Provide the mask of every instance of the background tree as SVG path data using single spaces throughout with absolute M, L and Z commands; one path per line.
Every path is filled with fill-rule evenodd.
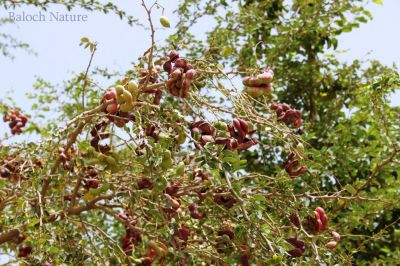
M 362 62 L 342 64 L 333 56 L 324 56 L 328 48 L 336 48 L 338 35 L 371 18 L 362 1 L 297 1 L 290 3 L 275 1 L 183 1 L 177 10 L 181 21 L 168 41 L 169 47 L 156 47 L 154 26 L 161 15 L 154 5 L 143 4 L 150 28 L 152 47 L 121 77 L 101 69 L 91 70 L 90 61 L 86 72 L 72 78 L 59 88 L 39 79 L 31 96 L 38 101 L 34 106 L 35 116 L 47 115 L 48 106 L 59 106 L 60 117 L 43 125 L 29 122 L 22 112 L 3 103 L 4 118 L 14 133 L 35 132 L 43 139 L 38 142 L 1 146 L 0 242 L 2 250 L 27 264 L 136 264 L 197 265 L 203 263 L 218 265 L 265 265 L 298 262 L 341 264 L 395 263 L 399 260 L 398 239 L 398 216 L 399 128 L 399 110 L 388 105 L 388 96 L 400 85 L 397 71 L 373 62 L 366 68 Z M 218 23 L 208 34 L 206 42 L 199 41 L 189 31 L 201 16 L 212 15 Z M 94 57 L 97 47 L 94 42 L 84 37 L 81 42 Z M 99 88 L 95 78 L 110 78 L 110 89 Z M 274 87 L 271 95 L 272 72 L 265 67 L 273 67 Z

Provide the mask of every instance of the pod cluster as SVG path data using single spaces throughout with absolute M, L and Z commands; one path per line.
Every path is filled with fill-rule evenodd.
M 182 98 L 187 98 L 188 94 L 193 82 L 196 75 L 196 70 L 194 70 L 192 64 L 188 63 L 187 59 L 180 57 L 178 52 L 173 50 L 169 54 L 169 60 L 163 64 L 163 68 L 169 75 L 167 83 L 167 89 L 171 95 Z
M 242 81 L 243 85 L 245 85 L 245 92 L 254 97 L 258 97 L 263 95 L 270 96 L 272 92 L 273 88 L 272 89 L 273 71 L 270 69 L 266 69 L 263 73 L 244 77 Z
M 22 133 L 22 128 L 25 127 L 28 120 L 29 119 L 25 116 L 21 115 L 19 111 L 15 110 L 10 110 L 8 113 L 4 114 L 3 119 L 4 122 L 9 122 L 8 124 L 11 130 L 11 132 L 13 135 L 17 135 Z
M 289 175 L 292 178 L 297 177 L 303 174 L 308 172 L 308 168 L 304 166 L 300 166 L 300 162 L 297 158 L 296 160 L 296 154 L 292 152 L 292 153 L 289 154 L 287 158 L 284 162 L 282 166 Z
M 300 127 L 302 124 L 302 118 L 301 120 L 302 113 L 300 110 L 296 110 L 291 108 L 288 104 L 282 104 L 272 103 L 270 107 L 273 110 L 275 110 L 277 117 L 278 121 L 281 121 L 288 125 L 293 124 L 294 127 Z

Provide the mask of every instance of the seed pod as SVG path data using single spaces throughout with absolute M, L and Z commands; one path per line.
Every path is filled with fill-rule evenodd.
M 186 78 L 192 80 L 194 79 L 197 73 L 196 71 L 197 70 L 191 69 L 187 71 L 186 74 Z
M 297 128 L 301 126 L 302 125 L 302 121 L 301 118 L 296 119 L 293 123 L 293 125 Z
M 169 76 L 169 78 L 175 80 L 175 81 L 179 79 L 181 77 L 182 73 L 180 69 L 175 69 Z
M 163 92 L 161 91 L 163 90 L 157 90 L 157 91 L 154 97 L 153 104 L 158 105 L 159 105 L 162 97 Z
M 240 118 L 236 119 L 240 122 L 240 125 L 243 130 L 246 134 L 249 132 L 249 128 L 248 123 L 244 120 Z
M 171 73 L 172 67 L 172 62 L 170 61 L 168 61 L 163 64 L 163 68 L 167 73 Z
M 187 241 L 190 235 L 190 229 L 184 225 L 182 225 L 178 230 L 178 237 L 181 239 L 185 241 Z
M 250 81 L 250 77 L 248 76 L 247 76 L 243 78 L 242 81 L 243 85 L 248 86 L 250 86 L 249 79 Z
M 131 93 L 133 101 L 136 101 L 137 100 L 138 90 L 138 84 L 134 81 L 132 80 L 128 82 L 126 86 L 126 89 Z
M 335 241 L 338 241 L 336 242 L 340 241 L 341 237 L 341 236 L 338 232 L 334 231 L 332 231 L 332 235 Z
M 264 95 L 265 96 L 271 96 L 271 95 L 273 88 L 271 82 L 270 84 L 257 86 L 252 86 L 246 87 L 246 89 L 245 91 L 251 95 L 251 96 L 256 97 Z
M 287 252 L 293 257 L 301 257 L 303 254 L 304 252 L 305 251 L 299 248 L 296 248 Z
M 179 67 L 185 69 L 187 66 L 187 60 L 184 58 L 177 58 L 174 63 L 175 63 L 175 67 Z
M 160 22 L 163 27 L 170 28 L 170 23 L 169 19 L 165 16 L 161 16 L 160 18 Z
M 210 135 L 203 135 L 202 137 L 201 135 L 200 141 L 202 145 L 204 145 L 209 142 L 213 142 L 214 140 L 214 138 Z
M 239 138 L 244 138 L 246 136 L 246 132 L 243 129 L 240 122 L 236 117 L 234 120 L 233 118 L 233 125 L 238 132 Z
M 335 241 L 332 241 L 328 242 L 325 246 L 326 248 L 331 249 L 335 249 L 337 246 L 337 242 Z
M 257 79 L 263 84 L 267 84 L 272 82 L 273 77 L 273 73 L 272 70 L 269 69 L 264 72 L 264 73 L 257 75 Z
M 300 228 L 300 226 L 301 222 L 299 216 L 295 213 L 291 213 L 293 214 L 290 214 L 289 218 L 293 225 L 294 225 L 298 228 Z
M 175 50 L 171 50 L 169 53 L 169 57 L 172 62 L 174 62 L 178 57 L 179 59 L 179 53 Z
M 236 149 L 238 151 L 246 150 L 253 146 L 257 144 L 257 141 L 255 139 L 252 139 L 248 140 L 238 145 Z
M 171 195 L 165 193 L 164 195 L 167 199 L 168 201 L 174 209 L 178 209 L 180 207 L 180 203 L 176 200 L 170 196 Z
M 115 89 L 112 89 L 108 91 L 107 92 L 104 97 L 104 99 L 109 100 L 118 98 L 117 97 L 117 95 Z

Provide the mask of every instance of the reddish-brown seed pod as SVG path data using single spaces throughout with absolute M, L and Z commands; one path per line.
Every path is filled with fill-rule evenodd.
M 303 250 L 299 248 L 296 248 L 287 252 L 293 257 L 300 257 L 302 256 L 304 252 Z
M 295 126 L 296 127 L 300 127 L 302 125 L 302 121 L 301 118 L 299 118 L 297 119 L 293 122 L 294 127 Z
M 341 236 L 338 232 L 334 231 L 332 231 L 332 235 L 335 241 L 338 241 L 336 242 L 340 241 L 341 237 Z
M 117 113 L 118 109 L 118 104 L 116 103 L 112 103 L 108 105 L 107 104 L 106 111 L 109 113 L 113 114 Z
M 170 61 L 168 61 L 163 64 L 163 68 L 168 74 L 171 73 L 172 69 L 172 62 Z
M 249 257 L 249 255 L 247 254 L 242 254 L 240 258 L 242 266 L 250 266 Z
M 337 245 L 337 242 L 335 241 L 332 241 L 328 242 L 325 246 L 326 248 L 331 249 L 336 249 Z
M 298 228 L 300 228 L 301 222 L 300 218 L 299 217 L 296 213 L 291 213 L 293 214 L 290 214 L 289 218 L 292 224 L 296 226 Z
M 169 77 L 170 79 L 177 80 L 182 76 L 182 71 L 179 69 L 174 69 L 176 70 L 172 71 Z
M 246 132 L 243 130 L 239 121 L 236 117 L 234 120 L 233 118 L 233 124 L 234 128 L 238 131 L 238 134 L 239 138 L 244 138 L 246 136 Z
M 281 106 L 283 111 L 285 111 L 285 112 L 291 109 L 289 105 L 285 103 L 284 102 Z
M 19 248 L 18 257 L 29 257 L 31 254 L 33 250 L 34 249 L 30 246 L 24 246 L 26 247 L 21 247 Z
M 244 120 L 240 118 L 238 118 L 238 120 L 240 123 L 240 125 L 243 131 L 247 134 L 249 131 L 249 127 L 248 123 Z
M 255 139 L 251 139 L 247 141 L 240 144 L 238 144 L 237 148 L 236 146 L 236 150 L 239 151 L 246 150 L 253 146 L 257 144 L 257 141 Z
M 185 241 L 187 241 L 190 235 L 190 229 L 184 225 L 180 225 L 182 226 L 178 229 L 178 237 L 181 239 Z
M 153 104 L 158 105 L 160 104 L 163 93 L 162 90 L 157 90 L 157 92 L 156 92 L 154 97 Z
M 170 195 L 165 193 L 164 195 L 167 199 L 169 203 L 174 209 L 178 209 L 180 206 L 180 205 L 179 201 L 178 201 L 170 196 Z
M 193 80 L 195 77 L 197 72 L 195 71 L 197 70 L 191 69 L 187 71 L 186 74 L 186 78 L 190 80 Z
M 177 59 L 178 57 L 179 59 L 179 53 L 175 50 L 171 50 L 169 53 L 169 57 L 171 61 L 173 61 Z
M 214 140 L 213 136 L 209 135 L 203 135 L 202 137 L 201 135 L 200 142 L 203 146 L 204 145 L 208 143 L 209 142 L 213 142 Z
M 175 63 L 175 67 L 179 67 L 185 69 L 187 66 L 187 60 L 184 58 L 178 58 L 173 62 Z

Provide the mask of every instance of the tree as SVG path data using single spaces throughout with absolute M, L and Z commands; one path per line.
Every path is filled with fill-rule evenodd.
M 326 45 L 336 47 L 338 34 L 357 26 L 343 15 L 350 11 L 358 22 L 370 16 L 359 1 L 296 1 L 290 6 L 282 1 L 238 1 L 238 9 L 226 9 L 225 18 L 216 12 L 220 6 L 229 7 L 225 1 L 187 1 L 177 8 L 182 21 L 168 41 L 171 47 L 155 47 L 155 17 L 159 15 L 162 26 L 169 26 L 168 19 L 157 12 L 158 3 L 149 6 L 142 2 L 149 23 L 152 45 L 122 78 L 101 69 L 92 70 L 90 61 L 86 72 L 73 77 L 59 90 L 41 79 L 35 85 L 37 92 L 29 96 L 37 100 L 35 117 L 24 116 L 22 110 L 4 103 L 0 107 L 13 134 L 35 132 L 41 136 L 41 141 L 0 146 L 0 249 L 23 263 L 49 265 L 71 264 L 196 265 L 263 265 L 293 263 L 359 264 L 396 262 L 400 256 L 395 244 L 398 227 L 399 149 L 399 110 L 388 105 L 387 96 L 399 86 L 399 73 L 374 61 L 368 69 L 363 69 L 359 61 L 345 66 L 333 57 L 322 57 Z M 209 33 L 207 44 L 195 39 L 188 30 L 202 15 L 214 15 L 218 23 Z M 60 117 L 43 125 L 28 121 L 47 112 L 49 106 L 60 108 Z M 95 57 L 96 43 L 83 37 L 81 43 Z M 109 88 L 97 88 L 96 75 L 110 79 Z M 346 116 L 344 107 L 355 112 Z

